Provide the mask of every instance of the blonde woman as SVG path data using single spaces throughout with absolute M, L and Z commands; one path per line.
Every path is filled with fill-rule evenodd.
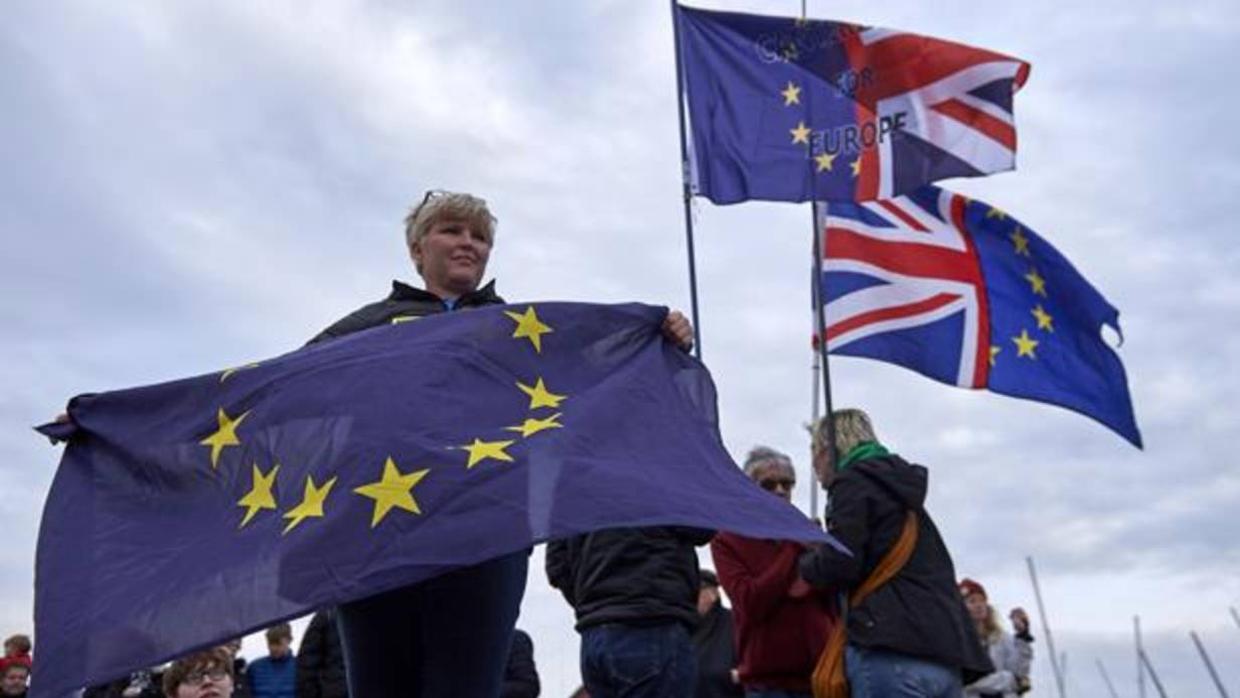
M 868 415 L 858 409 L 844 409 L 813 426 L 815 471 L 828 493 L 827 525 L 832 535 L 849 549 L 851 556 L 824 545 L 800 556 L 799 574 L 813 586 L 851 592 L 863 586 L 900 539 L 906 540 L 903 550 L 911 550 L 906 561 L 891 577 L 847 612 L 844 666 L 853 698 L 960 698 L 963 684 L 993 671 L 959 596 L 952 558 L 925 507 L 928 477 L 925 467 L 908 463 L 879 442 Z M 915 543 L 902 534 L 910 512 L 916 516 Z M 836 448 L 829 447 L 828 430 L 834 426 Z
M 1021 608 L 1013 611 L 1013 621 L 1017 631 L 1016 635 L 1010 635 L 1003 630 L 998 614 L 988 601 L 986 590 L 981 584 L 966 577 L 958 585 L 969 614 L 975 625 L 979 639 L 994 664 L 995 671 L 966 686 L 964 690 L 966 696 L 977 696 L 981 698 L 1013 698 L 1028 690 L 1032 653 L 1032 639 L 1028 627 L 1028 620 Z

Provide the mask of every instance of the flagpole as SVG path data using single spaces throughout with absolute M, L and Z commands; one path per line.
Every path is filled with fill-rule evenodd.
M 680 45 L 677 9 L 677 0 L 670 0 L 673 23 L 673 31 L 676 66 L 676 98 L 678 109 L 680 150 L 682 175 L 682 189 L 691 300 L 691 311 L 694 336 L 694 354 L 701 361 L 702 355 L 701 328 L 699 315 L 692 213 L 692 194 L 689 173 L 690 167 L 686 137 L 682 55 Z
M 1026 559 L 1043 628 L 1043 633 L 1046 637 L 1049 657 L 1054 675 L 1059 698 L 1065 698 L 1065 689 L 1063 676 L 1055 650 L 1050 626 L 1048 622 L 1032 557 L 1028 555 Z
M 1191 631 L 1190 636 L 1198 651 L 1219 693 L 1222 698 L 1228 698 L 1228 694 L 1203 644 L 1198 635 L 1195 631 Z
M 1139 659 L 1143 664 L 1145 669 L 1148 673 L 1155 688 L 1161 698 L 1167 698 L 1166 692 L 1144 649 L 1139 652 Z
M 1140 619 L 1139 615 L 1134 615 L 1133 619 L 1134 633 L 1134 639 L 1136 647 L 1137 663 L 1137 685 L 1139 698 L 1146 698 L 1146 693 L 1144 675 L 1144 665 L 1142 661 L 1142 656 L 1144 652 L 1140 626 Z
M 834 454 L 836 440 L 831 389 L 825 311 L 826 292 L 823 286 L 823 257 L 825 252 L 827 208 L 828 204 L 814 201 L 812 205 L 814 253 L 814 272 L 812 282 L 815 310 L 818 359 L 822 368 L 821 373 L 826 433 L 826 447 Z
M 1096 659 L 1096 664 L 1112 698 L 1119 698 L 1115 688 L 1103 664 L 1100 659 Z

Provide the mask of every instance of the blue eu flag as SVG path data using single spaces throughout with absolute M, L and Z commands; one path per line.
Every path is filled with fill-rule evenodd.
M 1048 242 L 999 209 L 929 185 L 906 196 L 876 202 L 831 204 L 828 208 L 823 276 L 828 344 L 831 353 L 866 357 L 898 364 L 945 383 L 1059 405 L 1098 420 L 1140 448 L 1142 441 L 1134 416 L 1123 364 L 1101 334 L 1103 326 L 1119 332 L 1118 311 Z
M 268 360 L 196 378 L 75 398 L 68 408 L 73 423 L 40 428 L 69 442 L 46 505 L 38 546 L 35 610 L 41 669 L 35 674 L 35 695 L 59 696 L 327 605 L 353 600 L 557 538 L 609 527 L 680 525 L 732 531 L 759 538 L 827 541 L 826 536 L 794 508 L 751 485 L 725 452 L 717 430 L 714 386 L 704 366 L 663 339 L 659 328 L 667 310 L 648 306 L 541 303 L 452 313 L 366 331 Z
M 1013 108 L 1014 94 L 1028 77 L 1029 65 L 1021 60 L 987 50 L 901 31 L 838 22 L 706 11 L 676 5 L 676 28 L 690 140 L 689 174 L 693 191 L 719 205 L 751 200 L 803 202 L 812 200 L 867 201 L 908 193 L 925 184 L 948 177 L 984 175 L 1014 168 L 1017 138 Z

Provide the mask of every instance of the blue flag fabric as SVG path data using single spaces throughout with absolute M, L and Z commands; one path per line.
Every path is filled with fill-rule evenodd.
M 828 207 L 823 275 L 829 352 L 893 362 L 943 382 L 1063 406 L 1095 419 L 1140 448 L 1143 442 L 1136 423 L 1123 364 L 1101 335 L 1104 325 L 1119 333 L 1118 311 L 1046 240 L 997 208 L 929 185 L 910 195 L 876 202 L 832 204 Z
M 694 192 L 722 205 L 754 199 L 799 202 L 814 200 L 863 201 L 893 197 L 946 177 L 979 176 L 1014 168 L 1017 141 L 1013 109 L 1013 94 L 1027 79 L 1029 64 L 991 51 L 900 31 L 837 22 L 706 11 L 677 6 L 674 14 L 690 132 L 689 179 Z
M 663 339 L 659 328 L 667 310 L 648 306 L 543 303 L 451 313 L 359 333 L 236 369 L 158 385 L 76 397 L 69 406 L 73 424 L 46 425 L 41 432 L 70 439 L 47 502 L 38 544 L 35 608 L 40 670 L 34 676 L 34 696 L 59 696 L 319 608 L 367 596 L 560 537 L 611 527 L 686 525 L 773 539 L 831 541 L 795 508 L 752 485 L 726 453 L 717 430 L 714 386 L 704 366 Z

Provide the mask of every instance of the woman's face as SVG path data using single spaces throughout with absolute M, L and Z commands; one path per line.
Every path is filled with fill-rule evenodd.
M 232 695 L 234 686 L 231 675 L 227 670 L 217 667 L 204 667 L 190 673 L 177 686 L 175 698 L 227 698 Z
M 984 595 L 976 593 L 972 593 L 965 596 L 965 604 L 971 618 L 976 622 L 984 621 L 989 616 L 989 607 L 987 599 Z

